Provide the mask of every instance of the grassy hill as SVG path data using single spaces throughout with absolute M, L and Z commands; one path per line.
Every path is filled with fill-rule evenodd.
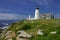
M 28 33 L 33 35 L 33 37 L 28 40 L 60 40 L 60 19 L 52 19 L 48 20 L 30 20 L 32 21 L 27 20 L 23 20 L 19 22 L 14 23 L 13 22 L 7 30 L 5 30 L 5 32 L 10 31 L 14 31 L 15 33 L 20 30 L 24 30 Z M 43 31 L 44 35 L 38 35 L 36 34 L 39 29 L 45 30 Z M 53 35 L 49 33 L 53 31 L 57 31 L 58 32 L 54 35 Z

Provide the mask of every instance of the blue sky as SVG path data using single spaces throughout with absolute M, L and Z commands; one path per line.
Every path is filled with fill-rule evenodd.
M 40 14 L 45 13 L 53 12 L 56 18 L 60 18 L 60 0 L 0 0 L 0 20 L 18 20 L 22 19 L 27 18 L 30 13 L 32 17 L 33 15 L 34 17 L 34 12 L 37 5 L 39 6 L 40 10 Z

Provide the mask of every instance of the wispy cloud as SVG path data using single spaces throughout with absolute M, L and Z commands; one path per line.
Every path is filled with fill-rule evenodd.
M 47 1 L 45 0 L 31 0 L 33 1 L 41 5 L 42 5 L 42 6 L 47 4 Z
M 26 16 L 24 15 L 12 14 L 4 13 L 6 14 L 2 13 L 4 14 L 0 13 L 0 20 L 18 20 L 26 18 Z
M 0 13 L 4 13 L 13 12 L 15 12 L 10 9 L 0 8 Z
M 20 10 L 11 10 L 11 9 L 4 9 L 4 8 L 0 8 L 0 20 L 20 20 L 20 19 L 24 19 L 28 17 L 22 13 L 17 13 L 20 12 Z M 23 11 L 25 11 L 23 10 Z M 22 11 L 22 10 L 21 10 Z
M 31 0 L 43 6 L 44 5 L 48 5 L 48 0 Z

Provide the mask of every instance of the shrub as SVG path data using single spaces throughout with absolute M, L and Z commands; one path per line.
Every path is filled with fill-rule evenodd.
M 20 29 L 21 30 L 26 30 L 31 28 L 31 26 L 27 24 L 23 24 Z
M 15 36 L 14 38 L 13 36 L 12 40 L 16 40 Z

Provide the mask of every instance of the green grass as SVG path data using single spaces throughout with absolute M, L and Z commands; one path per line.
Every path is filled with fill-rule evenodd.
M 33 21 L 23 20 L 21 21 L 16 23 L 12 23 L 8 29 L 5 31 L 9 31 L 10 30 L 16 32 L 20 30 L 24 30 L 28 33 L 33 35 L 33 37 L 28 40 L 60 40 L 60 19 L 51 19 L 49 20 L 31 20 Z M 40 36 L 36 34 L 39 29 L 45 30 L 43 31 L 44 33 L 44 35 Z M 57 34 L 55 35 L 50 34 L 51 31 L 57 31 Z M 16 29 L 17 28 L 19 29 Z

